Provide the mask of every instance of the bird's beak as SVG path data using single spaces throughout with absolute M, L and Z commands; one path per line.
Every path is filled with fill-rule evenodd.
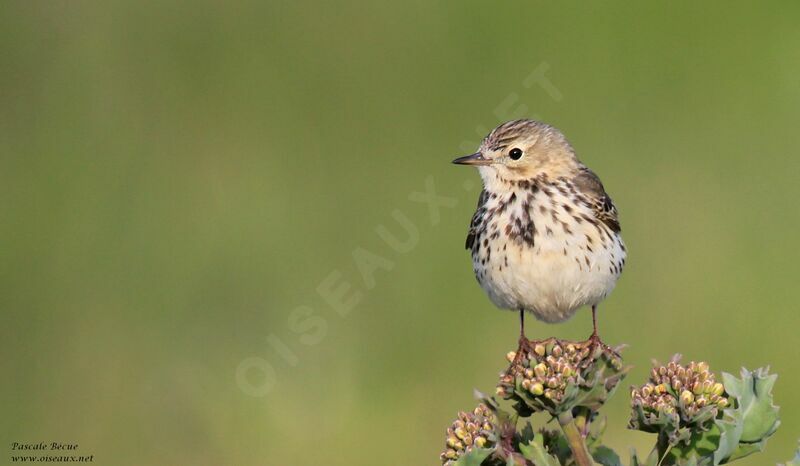
M 492 163 L 492 161 L 483 157 L 481 153 L 478 152 L 473 154 L 457 158 L 451 162 L 455 164 L 466 165 L 473 165 L 477 166 L 482 165 L 488 165 Z

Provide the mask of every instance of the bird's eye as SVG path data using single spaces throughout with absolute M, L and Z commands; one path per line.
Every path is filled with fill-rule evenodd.
M 521 149 L 517 148 L 513 148 L 509 153 L 509 157 L 513 160 L 518 160 L 522 157 L 523 153 Z

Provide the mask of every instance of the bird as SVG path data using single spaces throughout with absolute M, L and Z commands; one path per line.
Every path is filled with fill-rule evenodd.
M 625 265 L 628 252 L 623 241 L 617 208 L 597 175 L 579 160 L 573 148 L 561 131 L 548 124 L 530 119 L 519 119 L 502 123 L 484 138 L 475 153 L 452 160 L 454 164 L 477 167 L 483 184 L 475 212 L 470 223 L 465 246 L 471 253 L 474 274 L 482 288 L 497 307 L 519 312 L 520 344 L 525 340 L 525 312 L 530 313 L 539 320 L 548 323 L 562 322 L 570 318 L 583 306 L 591 306 L 593 331 L 589 339 L 599 341 L 597 322 L 597 306 L 613 291 Z

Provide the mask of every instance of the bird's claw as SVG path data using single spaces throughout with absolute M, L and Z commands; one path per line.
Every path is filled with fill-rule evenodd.
M 609 346 L 604 343 L 596 332 L 593 332 L 587 340 L 588 346 L 599 346 L 601 349 L 612 352 L 616 357 L 621 359 L 621 356 L 617 350 Z

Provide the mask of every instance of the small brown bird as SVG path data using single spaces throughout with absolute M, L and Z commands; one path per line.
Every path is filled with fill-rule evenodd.
M 625 264 L 626 249 L 621 237 L 617 210 L 598 177 L 578 159 L 572 147 L 560 131 L 553 127 L 533 120 L 521 119 L 502 124 L 485 137 L 476 153 L 455 159 L 452 163 L 477 166 L 484 185 L 466 238 L 466 247 L 471 253 L 476 278 L 496 306 L 520 312 L 520 339 L 524 340 L 524 312 L 528 311 L 540 320 L 553 323 L 567 320 L 583 305 L 591 306 L 593 321 L 592 339 L 597 340 L 596 307 L 613 290 Z

